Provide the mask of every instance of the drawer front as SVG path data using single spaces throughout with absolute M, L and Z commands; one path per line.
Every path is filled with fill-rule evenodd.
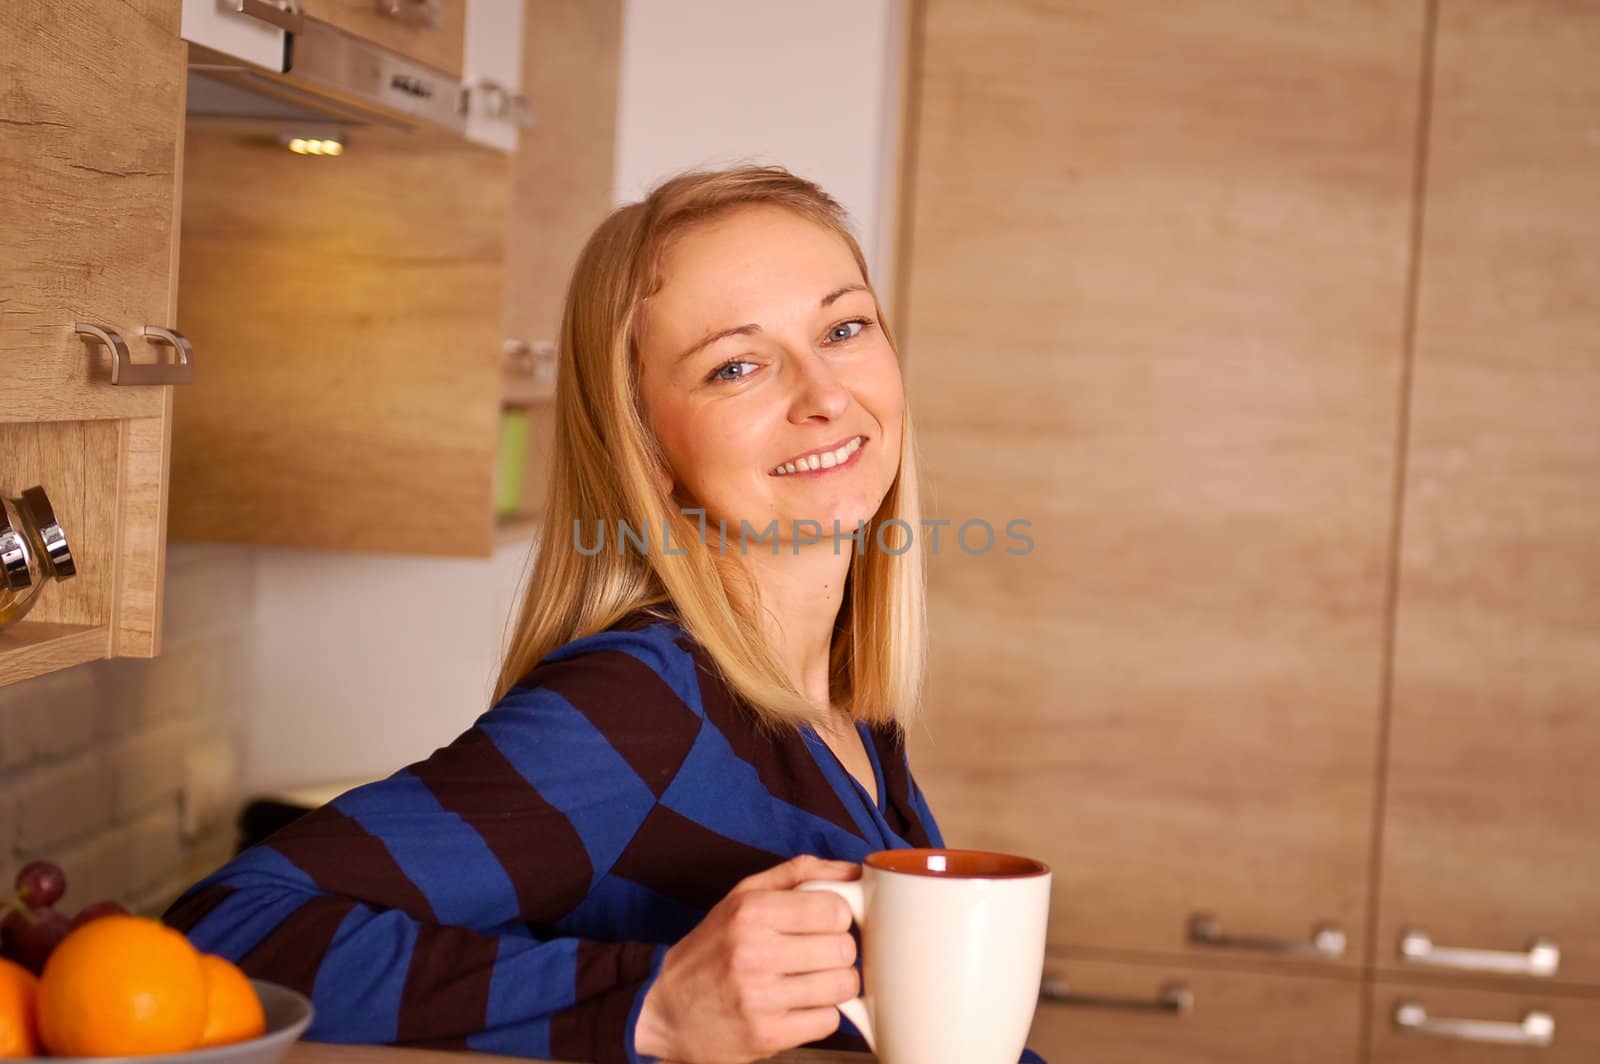
M 1041 1000 L 1028 1045 L 1054 1064 L 1077 1061 L 1117 1064 L 1356 1064 L 1359 1054 L 1361 984 L 1353 978 L 1273 974 L 1131 961 L 1073 958 L 1047 961 L 1046 993 L 1066 999 L 1059 1003 Z
M 1466 989 L 1419 982 L 1380 980 L 1371 987 L 1372 1003 L 1368 1061 L 1372 1064 L 1591 1064 L 1600 1058 L 1600 996 L 1558 995 L 1531 989 L 1525 991 Z
M 456 79 L 462 78 L 467 0 L 303 0 L 302 9 L 306 15 L 327 23 L 347 33 L 427 65 Z

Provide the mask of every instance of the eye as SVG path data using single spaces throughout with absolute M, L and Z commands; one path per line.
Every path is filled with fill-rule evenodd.
M 871 318 L 858 318 L 842 322 L 829 329 L 828 338 L 829 343 L 837 343 L 849 340 L 859 335 L 874 324 Z
M 708 377 L 708 381 L 734 381 L 747 377 L 755 367 L 755 363 L 739 359 L 733 359 L 723 364 L 712 371 Z M 742 372 L 730 372 L 739 367 L 749 367 Z

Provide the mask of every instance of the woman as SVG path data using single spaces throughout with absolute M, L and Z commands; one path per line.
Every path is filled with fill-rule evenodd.
M 900 731 L 917 702 L 923 671 L 923 571 L 912 435 L 896 352 L 843 210 L 816 186 L 775 167 L 682 175 L 607 218 L 583 249 L 569 289 L 562 328 L 553 483 L 537 559 L 490 711 L 454 743 L 384 781 L 350 792 L 245 853 L 186 893 L 166 916 L 201 948 L 234 958 L 252 975 L 293 986 L 315 998 L 314 1039 L 454 1046 L 564 1060 L 746 1061 L 829 1037 L 841 1023 L 835 1005 L 859 993 L 849 912 L 835 895 L 790 890 L 805 879 L 851 879 L 872 850 L 943 843 L 907 766 Z

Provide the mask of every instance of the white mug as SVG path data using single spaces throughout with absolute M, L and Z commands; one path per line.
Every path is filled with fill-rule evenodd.
M 862 936 L 863 996 L 841 1004 L 839 1010 L 856 1026 L 880 1061 L 890 1064 L 1016 1064 L 1024 1047 L 1040 991 L 1051 882 L 1049 867 L 1027 858 L 974 851 L 932 849 L 878 851 L 866 857 L 860 881 L 811 881 L 796 889 L 835 892 L 847 902 Z

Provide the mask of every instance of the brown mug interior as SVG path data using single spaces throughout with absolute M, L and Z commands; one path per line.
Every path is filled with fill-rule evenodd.
M 944 849 L 901 849 L 876 852 L 867 856 L 864 864 L 877 870 L 936 878 L 967 879 L 995 879 L 1032 877 L 1048 874 L 1050 869 L 1041 862 L 1018 856 L 982 851 Z

